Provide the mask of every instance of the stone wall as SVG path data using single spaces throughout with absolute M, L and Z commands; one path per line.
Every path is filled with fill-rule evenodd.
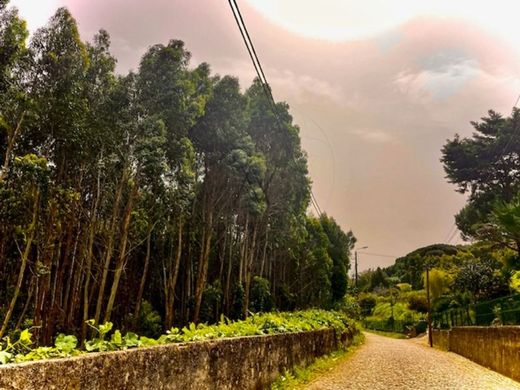
M 449 343 L 450 331 L 446 330 L 440 330 L 434 329 L 432 333 L 433 337 L 433 342 L 434 346 L 440 349 L 447 351 L 449 350 Z
M 500 326 L 498 327 L 455 327 L 450 331 L 434 331 L 434 346 L 436 346 L 435 340 L 439 341 L 439 346 L 441 346 L 443 337 L 441 333 L 447 333 L 447 349 L 463 356 L 475 362 L 514 379 L 520 382 L 520 326 Z
M 340 344 L 351 345 L 353 336 L 350 332 L 344 335 L 339 343 L 332 328 L 318 331 L 277 335 L 233 338 L 210 341 L 179 344 L 173 344 L 105 353 L 93 353 L 71 358 L 50 360 L 0 366 L 0 389 L 110 389 L 262 389 L 266 388 L 285 370 L 297 365 L 307 365 L 313 362 L 315 358 L 337 350 Z

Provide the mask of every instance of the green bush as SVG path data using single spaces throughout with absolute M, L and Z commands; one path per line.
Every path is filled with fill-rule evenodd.
M 426 296 L 417 294 L 414 294 L 409 296 L 408 301 L 408 308 L 411 310 L 421 313 L 427 313 L 428 309 Z
M 200 311 L 200 318 L 202 322 L 216 322 L 218 318 L 219 307 L 222 301 L 222 297 L 223 293 L 220 281 L 216 280 L 214 283 L 209 285 L 204 289 Z
M 274 302 L 270 290 L 270 285 L 267 279 L 255 276 L 253 280 L 251 288 L 249 310 L 255 313 L 272 311 L 274 307 Z
M 161 334 L 162 330 L 162 320 L 160 314 L 156 311 L 154 309 L 152 305 L 149 301 L 145 300 L 142 303 L 139 317 L 138 328 L 138 332 L 148 337 L 157 337 Z
M 350 295 L 346 295 L 342 300 L 335 303 L 333 307 L 334 310 L 343 312 L 349 317 L 355 319 L 360 319 L 362 310 L 358 301 L 355 297 Z
M 368 316 L 372 314 L 373 310 L 375 307 L 377 302 L 376 297 L 374 294 L 365 293 L 359 295 L 359 299 L 358 300 L 361 311 L 362 316 Z

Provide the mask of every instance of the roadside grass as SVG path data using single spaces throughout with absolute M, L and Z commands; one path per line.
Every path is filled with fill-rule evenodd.
M 391 338 L 398 339 L 407 339 L 407 337 L 405 334 L 394 332 L 381 331 L 369 329 L 364 328 L 363 331 L 379 335 Z
M 316 359 L 314 363 L 306 367 L 298 366 L 280 376 L 271 386 L 271 390 L 294 390 L 303 389 L 306 385 L 335 368 L 340 363 L 348 359 L 360 345 L 364 342 L 365 338 L 362 333 L 358 333 L 354 338 L 353 343 L 350 347 L 332 352 L 331 354 Z

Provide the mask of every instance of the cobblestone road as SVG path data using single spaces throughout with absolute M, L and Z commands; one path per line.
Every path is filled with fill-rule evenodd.
M 309 385 L 308 389 L 318 390 L 357 389 L 375 390 L 382 389 L 412 389 L 416 390 L 429 389 L 447 389 L 460 390 L 495 389 L 499 390 L 520 389 L 520 384 L 508 378 L 496 373 L 453 353 L 441 351 L 430 348 L 423 343 L 412 340 L 398 340 L 372 334 L 366 333 L 366 340 L 364 345 L 350 357 L 332 370 Z

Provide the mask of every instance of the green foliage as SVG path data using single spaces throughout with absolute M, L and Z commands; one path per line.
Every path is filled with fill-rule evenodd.
M 362 315 L 364 316 L 368 316 L 372 314 L 373 310 L 375 307 L 377 302 L 375 294 L 365 293 L 363 293 L 359 295 L 358 300 Z
M 222 289 L 219 281 L 217 280 L 206 288 L 203 293 L 201 309 L 200 317 L 202 322 L 217 322 L 218 320 L 219 306 L 221 302 L 222 298 Z
M 8 335 L 0 343 L 0 364 L 5 364 L 13 362 L 17 363 L 21 362 L 44 359 L 68 357 L 75 356 L 81 353 L 77 348 L 78 342 L 76 336 L 60 334 L 55 339 L 54 347 L 41 347 L 33 348 L 33 334 L 28 328 L 19 333 L 17 340 L 13 342 Z
M 411 294 L 408 297 L 408 308 L 413 311 L 415 311 L 419 313 L 427 313 L 428 308 L 427 305 L 426 293 L 421 291 L 421 293 L 417 293 Z
M 471 293 L 474 300 L 488 299 L 496 297 L 508 292 L 508 286 L 504 277 L 497 268 L 496 262 L 488 259 L 483 261 L 469 260 L 463 265 L 455 276 L 454 287 L 462 292 L 467 291 Z
M 510 202 L 520 188 L 520 177 L 517 168 L 520 163 L 518 153 L 519 141 L 515 134 L 520 123 L 520 110 L 514 108 L 510 117 L 505 118 L 491 109 L 486 117 L 481 118 L 481 122 L 471 122 L 475 130 L 471 138 L 460 138 L 457 134 L 453 140 L 448 140 L 442 150 L 442 161 L 449 181 L 457 186 L 457 191 L 463 193 L 469 193 L 467 205 L 458 215 L 456 219 L 458 227 L 466 237 L 481 238 L 483 232 L 486 237 L 490 237 L 486 229 L 482 230 L 490 221 L 493 204 L 497 202 Z
M 354 323 L 345 314 L 338 312 L 318 310 L 309 310 L 300 312 L 270 313 L 252 315 L 245 320 L 233 322 L 223 316 L 217 325 L 191 324 L 187 327 L 170 329 L 167 333 L 156 338 L 141 336 L 129 331 L 123 337 L 119 330 L 113 331 L 113 324 L 109 322 L 96 326 L 94 320 L 87 321 L 88 325 L 94 332 L 94 337 L 85 342 L 85 352 L 102 352 L 141 347 L 148 347 L 162 344 L 200 341 L 220 338 L 301 332 L 330 328 L 334 328 L 338 337 L 347 330 L 355 327 Z M 43 347 L 33 348 L 32 333 L 27 329 L 20 332 L 18 339 L 13 343 L 9 337 L 5 337 L 0 344 L 0 364 L 54 358 L 75 356 L 84 352 L 78 349 L 78 342 L 76 336 L 60 334 L 56 337 L 54 347 Z
M 429 282 L 431 298 L 433 301 L 437 299 L 442 295 L 447 292 L 448 292 L 453 282 L 453 276 L 445 270 L 434 268 L 429 271 Z M 426 289 L 426 278 L 424 275 L 424 285 Z
M 330 279 L 331 283 L 332 301 L 340 301 L 345 295 L 347 290 L 348 274 L 350 267 L 350 253 L 355 244 L 356 240 L 351 232 L 345 233 L 332 217 L 322 214 L 320 217 L 320 223 L 329 241 L 328 249 L 328 253 L 333 263 L 332 274 Z
M 273 298 L 270 291 L 270 285 L 268 280 L 257 276 L 255 276 L 252 283 L 251 290 L 251 295 L 249 309 L 252 313 L 267 312 L 272 311 L 274 304 Z
M 361 303 L 356 297 L 349 295 L 345 295 L 341 301 L 336 301 L 334 305 L 334 310 L 339 311 L 346 314 L 350 318 L 356 319 L 360 319 L 362 314 L 362 310 Z
M 398 258 L 393 265 L 385 269 L 387 275 L 397 277 L 401 283 L 406 283 L 411 285 L 413 290 L 418 290 L 423 288 L 423 274 L 425 270 L 425 261 L 427 256 L 430 256 L 433 260 L 432 266 L 436 266 L 437 264 L 443 256 L 452 256 L 456 255 L 458 251 L 455 246 L 443 244 L 435 244 L 420 248 L 419 248 L 409 253 L 405 256 Z
M 245 294 L 243 285 L 240 283 L 236 283 L 233 289 L 233 305 L 231 309 L 230 316 L 231 320 L 237 320 L 243 318 L 243 310 L 242 310 L 244 302 L 244 296 Z
M 401 292 L 409 292 L 413 289 L 412 288 L 411 284 L 407 283 L 397 283 L 396 286 Z
M 370 283 L 370 290 L 373 291 L 376 289 L 383 289 L 389 287 L 389 283 L 387 274 L 379 267 L 377 267 L 377 269 L 371 274 Z
M 511 277 L 510 284 L 510 288 L 518 293 L 520 293 L 520 271 L 516 271 Z
M 142 303 L 138 323 L 138 329 L 139 333 L 145 336 L 150 337 L 158 337 L 162 330 L 162 320 L 160 314 L 155 310 L 150 302 L 145 299 Z

